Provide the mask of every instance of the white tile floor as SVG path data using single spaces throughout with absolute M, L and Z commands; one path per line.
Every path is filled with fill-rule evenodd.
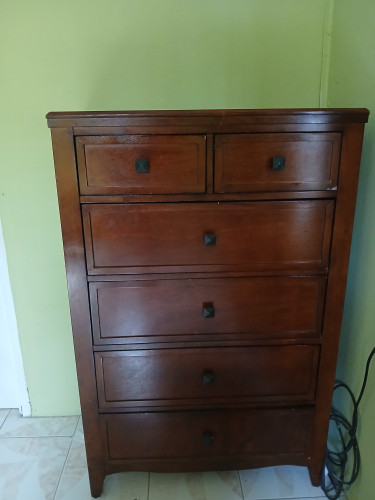
M 16 410 L 0 410 L 0 500 L 91 500 L 87 471 L 81 422 L 79 417 L 68 417 L 22 418 Z M 321 489 L 312 487 L 306 469 L 301 467 L 288 467 L 284 466 L 244 471 L 215 472 L 182 474 L 128 473 L 116 474 L 106 478 L 102 496 L 102 500 L 266 500 L 287 499 L 300 500 L 325 498 Z

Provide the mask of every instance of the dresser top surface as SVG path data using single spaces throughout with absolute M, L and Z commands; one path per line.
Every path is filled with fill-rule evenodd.
M 228 123 L 255 124 L 321 124 L 346 123 L 367 123 L 369 112 L 366 108 L 314 108 L 304 109 L 299 109 L 241 109 L 173 110 L 140 110 L 118 111 L 103 111 L 49 112 L 46 117 L 50 128 L 57 127 L 92 126 L 122 126 L 135 121 L 143 122 L 151 120 L 155 125 L 168 123 L 168 125 L 189 125 L 196 124 L 219 125 Z

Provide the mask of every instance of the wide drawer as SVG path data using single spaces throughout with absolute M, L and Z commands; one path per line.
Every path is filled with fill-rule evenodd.
M 154 272 L 249 270 L 263 271 L 281 270 L 323 272 L 327 271 L 334 202 L 329 200 L 287 201 L 273 202 L 169 204 L 90 204 L 83 206 L 83 217 L 87 257 L 88 274 L 100 274 Z
M 297 338 L 319 336 L 321 332 L 322 318 L 326 279 L 322 277 L 279 277 L 188 279 L 160 279 L 156 280 L 109 282 L 90 282 L 90 293 L 94 340 L 96 344 L 128 341 L 132 342 L 167 341 L 188 339 L 195 340 L 207 335 L 216 339 L 221 335 L 229 335 L 233 338 L 236 334 L 264 338 Z
M 277 454 L 297 454 L 308 455 L 310 447 L 309 437 L 312 421 L 312 411 L 308 409 L 288 409 L 247 410 L 165 413 L 140 413 L 117 415 L 101 415 L 101 421 L 105 447 L 109 460 L 148 459 L 174 458 L 178 460 L 190 457 L 209 457 L 255 455 L 263 456 Z
M 226 347 L 213 347 L 189 349 L 169 349 L 126 351 L 108 351 L 95 353 L 98 386 L 99 404 L 101 408 L 118 407 L 205 405 L 250 402 L 301 401 L 312 402 L 315 396 L 316 377 L 319 352 L 319 347 L 315 345 L 283 345 L 278 346 Z
M 288 134 L 220 134 L 215 136 L 215 191 L 222 193 L 261 191 L 290 191 L 334 189 L 337 185 L 338 170 L 341 141 L 341 133 L 318 133 L 302 134 Z
M 204 135 L 156 135 L 152 136 L 132 135 L 122 136 L 84 136 L 77 138 L 76 142 L 79 178 L 80 190 L 81 194 L 142 194 L 201 193 L 205 192 L 206 158 L 206 139 Z

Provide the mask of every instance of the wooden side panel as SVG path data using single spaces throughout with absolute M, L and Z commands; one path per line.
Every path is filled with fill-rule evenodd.
M 52 138 L 63 240 L 71 317 L 79 387 L 87 458 L 91 489 L 93 496 L 99 496 L 101 492 L 105 475 L 104 459 L 101 441 L 98 437 L 100 433 L 94 362 L 91 346 L 92 345 L 90 311 L 86 274 L 86 268 L 77 179 L 72 129 L 52 129 Z
M 351 124 L 344 129 L 343 138 L 339 182 L 332 241 L 330 272 L 327 286 L 326 309 L 323 332 L 323 339 L 318 380 L 318 394 L 316 408 L 313 438 L 313 460 L 310 466 L 310 475 L 315 485 L 319 480 L 324 461 L 325 454 L 334 381 L 345 296 L 347 275 L 349 261 L 352 231 L 355 211 L 356 197 L 363 137 L 364 124 Z

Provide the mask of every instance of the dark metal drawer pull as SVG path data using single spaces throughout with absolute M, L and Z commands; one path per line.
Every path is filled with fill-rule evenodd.
M 203 317 L 207 319 L 210 318 L 214 318 L 215 316 L 215 308 L 213 304 L 204 304 L 203 307 Z
M 211 446 L 214 442 L 214 435 L 211 431 L 207 431 L 203 433 L 203 444 L 206 446 Z
M 204 234 L 204 245 L 207 246 L 215 246 L 216 244 L 216 234 L 214 233 L 208 233 Z
M 285 167 L 286 160 L 285 157 L 281 156 L 274 156 L 272 159 L 272 170 L 279 171 L 284 169 Z
M 139 158 L 135 160 L 135 169 L 137 173 L 148 173 L 149 171 L 149 159 Z
M 215 379 L 215 374 L 210 370 L 205 370 L 203 373 L 203 384 L 205 385 L 209 385 L 213 383 Z

